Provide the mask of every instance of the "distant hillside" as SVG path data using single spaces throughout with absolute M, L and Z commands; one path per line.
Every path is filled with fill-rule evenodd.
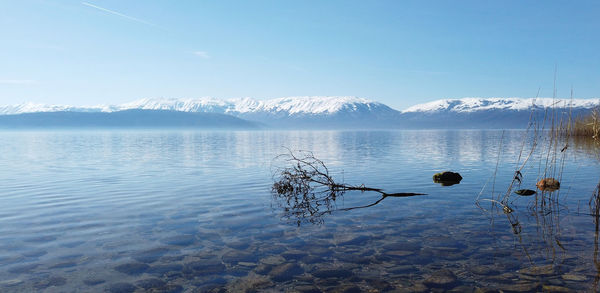
M 172 111 L 154 110 L 141 110 L 136 109 L 113 112 L 72 112 L 68 111 L 48 112 L 27 113 L 11 115 L 0 115 L 0 128 L 110 128 L 114 127 L 133 128 L 150 128 L 173 127 L 182 128 L 255 129 L 259 127 L 258 123 L 248 121 L 228 115 L 212 113 L 193 113 Z

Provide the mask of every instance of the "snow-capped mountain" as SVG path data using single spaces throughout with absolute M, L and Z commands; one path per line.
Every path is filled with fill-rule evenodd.
M 28 113 L 47 112 L 114 112 L 128 110 L 156 110 L 186 112 L 196 112 L 224 114 L 278 128 L 299 128 L 303 127 L 314 128 L 387 128 L 394 124 L 393 120 L 397 118 L 399 112 L 381 103 L 357 97 L 325 97 L 292 97 L 264 100 L 245 98 L 222 100 L 210 98 L 186 99 L 143 99 L 119 105 L 105 105 L 85 107 L 78 107 L 59 105 L 26 104 L 0 107 L 0 114 L 9 115 Z
M 406 109 L 401 113 L 411 113 L 415 112 L 428 113 L 447 111 L 454 112 L 470 112 L 496 110 L 525 111 L 529 111 L 533 109 L 556 108 L 573 108 L 590 109 L 599 106 L 600 99 L 564 99 L 542 98 L 464 98 L 460 99 L 443 99 L 413 106 Z
M 309 115 L 320 114 L 333 114 L 345 110 L 355 111 L 361 108 L 373 109 L 379 107 L 388 107 L 380 103 L 361 98 L 353 97 L 314 97 L 290 97 L 266 100 L 260 100 L 249 98 L 245 98 L 222 100 L 210 98 L 192 99 L 143 99 L 129 103 L 124 104 L 114 107 L 117 109 L 137 109 L 168 110 L 190 112 L 211 112 L 236 114 L 264 112 L 275 113 L 285 113 L 289 115 L 305 114 Z
M 14 105 L 0 105 L 0 115 L 11 115 L 27 113 L 48 112 L 61 112 L 65 111 L 74 112 L 102 112 L 100 111 L 108 112 L 112 110 L 109 107 L 97 106 L 85 106 L 81 107 L 64 105 L 49 105 L 45 104 L 33 103 L 29 102 L 29 103 L 18 104 Z
M 188 112 L 204 112 L 237 114 L 262 112 L 277 113 L 286 113 L 290 115 L 305 114 L 309 115 L 320 114 L 332 114 L 342 111 L 356 111 L 363 108 L 368 110 L 388 107 L 380 103 L 358 97 L 345 97 L 313 96 L 311 97 L 290 97 L 265 100 L 260 100 L 249 98 L 243 98 L 223 100 L 211 98 L 183 99 L 146 98 L 123 104 L 115 105 L 82 106 L 78 107 L 65 105 L 50 105 L 29 103 L 14 105 L 0 106 L 0 115 L 41 112 L 73 111 L 80 112 L 110 112 L 134 109 L 153 110 L 164 110 Z
M 409 128 L 493 128 L 497 129 L 512 128 L 526 128 L 532 118 L 539 123 L 553 121 L 545 118 L 553 117 L 555 121 L 566 121 L 571 117 L 575 117 L 587 114 L 592 108 L 600 106 L 600 99 L 581 99 L 523 98 L 465 98 L 461 99 L 445 99 L 417 105 L 408 108 L 401 112 L 403 126 Z
M 25 113 L 58 113 L 57 115 L 23 116 L 27 119 L 64 116 L 73 119 L 83 116 L 66 113 L 85 113 L 89 116 L 96 113 L 113 113 L 128 112 L 123 116 L 117 116 L 124 121 L 128 119 L 141 119 L 147 115 L 158 116 L 154 111 L 170 112 L 170 119 L 184 125 L 189 119 L 189 125 L 199 125 L 194 119 L 208 119 L 208 116 L 190 116 L 176 113 L 192 113 L 219 114 L 210 119 L 224 119 L 235 118 L 267 128 L 294 128 L 298 129 L 313 128 L 339 129 L 392 128 L 526 128 L 530 117 L 541 118 L 552 108 L 555 117 L 569 115 L 583 115 L 600 104 L 600 99 L 504 98 L 479 98 L 445 99 L 417 105 L 408 108 L 403 111 L 397 111 L 381 103 L 357 97 L 289 97 L 267 100 L 245 98 L 222 100 L 211 98 L 185 99 L 143 99 L 119 105 L 103 105 L 84 107 L 79 106 L 27 104 L 7 106 L 0 106 L 0 116 L 19 116 Z

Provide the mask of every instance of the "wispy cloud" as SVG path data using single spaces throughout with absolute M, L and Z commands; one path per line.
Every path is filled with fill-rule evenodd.
M 36 82 L 34 80 L 22 79 L 0 79 L 0 84 L 17 85 L 32 84 Z
M 210 55 L 205 51 L 196 51 L 192 53 L 197 56 L 205 59 L 209 59 L 210 57 Z
M 120 13 L 116 11 L 105 8 L 86 2 L 81 2 L 83 5 L 97 9 L 111 14 L 137 22 L 148 25 L 152 26 L 156 26 L 155 24 L 148 22 L 144 20 Z

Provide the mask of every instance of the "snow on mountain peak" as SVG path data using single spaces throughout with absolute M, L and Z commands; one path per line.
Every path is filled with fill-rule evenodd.
M 334 113 L 349 105 L 376 103 L 369 100 L 353 97 L 322 97 L 315 96 L 311 97 L 290 97 L 265 100 L 260 100 L 249 98 L 241 98 L 222 100 L 211 98 L 187 99 L 169 99 L 155 98 L 143 99 L 117 106 L 123 109 L 140 109 L 169 110 L 191 112 L 245 113 L 254 112 L 286 112 L 290 114 L 321 114 Z
M 249 99 L 238 100 L 234 102 L 235 107 L 231 110 L 239 113 L 256 112 L 286 112 L 290 114 L 328 114 L 337 112 L 348 106 L 356 108 L 356 104 L 370 104 L 376 102 L 356 97 L 321 97 L 315 96 L 313 97 L 290 97 L 267 100 L 261 100 L 261 101 Z
M 238 114 L 256 112 L 284 112 L 290 115 L 297 114 L 330 114 L 335 113 L 343 109 L 356 110 L 358 105 L 366 105 L 370 110 L 372 105 L 382 105 L 370 100 L 354 97 L 314 96 L 306 97 L 290 97 L 265 100 L 260 100 L 249 98 L 241 98 L 222 100 L 208 97 L 192 99 L 156 98 L 146 98 L 118 105 L 104 105 L 84 107 L 78 107 L 63 105 L 49 105 L 29 103 L 16 105 L 0 106 L 0 115 L 40 112 L 72 111 L 89 112 L 109 112 L 134 109 L 155 110 L 165 110 L 189 112 L 204 112 Z
M 542 98 L 464 98 L 460 99 L 444 99 L 416 105 L 406 109 L 401 113 L 421 112 L 430 113 L 442 111 L 461 112 L 471 112 L 485 110 L 529 110 L 533 108 L 563 107 L 584 108 L 592 108 L 600 105 L 600 99 L 564 99 Z
M 0 105 L 0 115 L 5 115 L 26 113 L 45 112 L 71 111 L 86 112 L 112 111 L 111 110 L 110 106 L 93 106 L 79 107 L 64 105 L 51 105 L 35 103 L 28 102 L 23 104 L 11 105 Z
M 146 110 L 165 110 L 189 112 L 214 112 L 223 113 L 223 108 L 227 107 L 227 103 L 221 100 L 210 98 L 190 99 L 158 98 L 146 98 L 138 100 L 132 102 L 114 106 L 115 110 L 143 109 Z

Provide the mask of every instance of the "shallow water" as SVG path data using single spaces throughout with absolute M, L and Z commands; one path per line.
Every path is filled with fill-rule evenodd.
M 506 214 L 489 200 L 505 194 L 513 176 L 524 140 L 523 162 L 531 145 L 522 131 L 487 131 L 259 132 L 121 131 L 36 131 L 0 132 L 0 292 L 44 291 L 49 292 L 107 291 L 114 292 L 152 291 L 160 292 L 245 291 L 261 290 L 313 292 L 326 291 L 470 291 L 476 288 L 515 291 L 597 290 L 597 227 L 587 204 L 598 183 L 599 163 L 594 150 L 573 144 L 564 152 L 556 151 L 557 162 L 553 163 L 543 139 L 523 170 L 522 188 L 535 189 L 535 184 L 548 165 L 556 168 L 548 173 L 561 178 L 561 190 L 523 198 L 512 193 L 509 203 L 513 213 Z M 310 150 L 325 163 L 337 180 L 350 184 L 363 184 L 390 192 L 416 192 L 428 195 L 399 198 L 389 197 L 371 207 L 344 211 L 340 209 L 368 205 L 380 199 L 379 193 L 347 192 L 314 223 L 285 218 L 284 204 L 272 195 L 274 157 L 287 151 L 283 146 L 296 150 Z M 460 171 L 464 179 L 458 185 L 442 186 L 432 182 L 432 174 L 446 170 Z

